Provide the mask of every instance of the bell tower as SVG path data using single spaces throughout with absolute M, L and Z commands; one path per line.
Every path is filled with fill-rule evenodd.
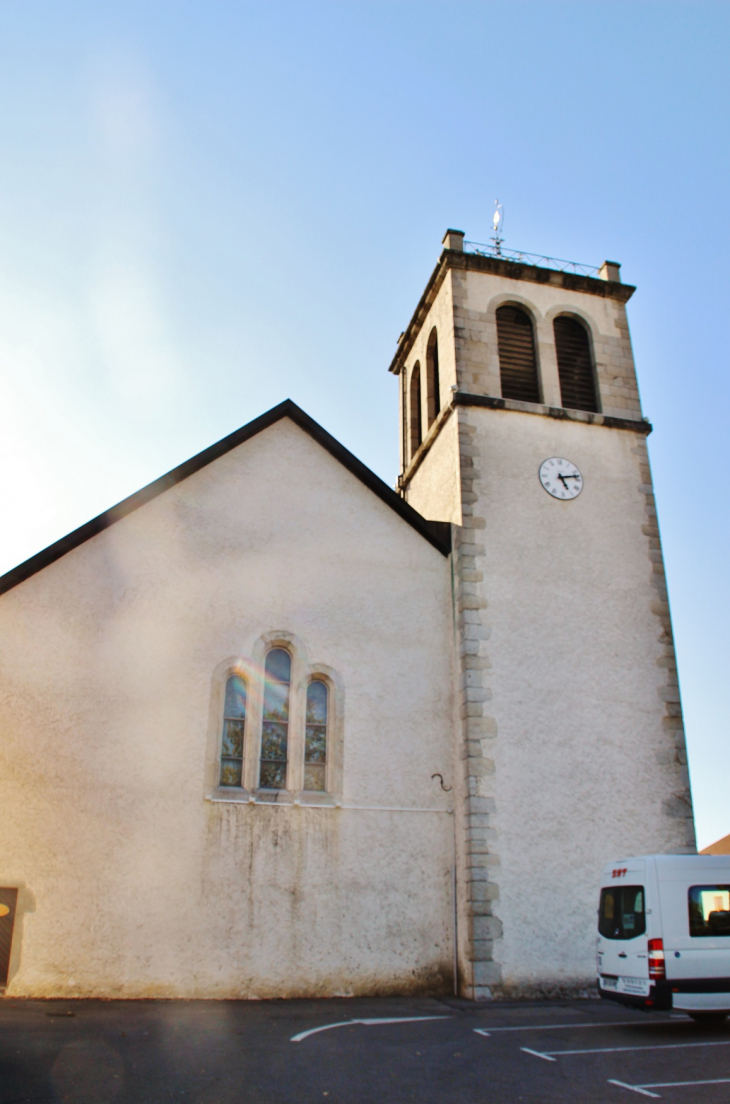
M 600 270 L 467 244 L 461 231 L 448 230 L 439 259 L 389 368 L 400 381 L 401 445 L 400 493 L 426 518 L 452 523 L 456 690 L 455 759 L 459 991 L 478 1000 L 494 994 L 559 994 L 593 977 L 596 885 L 603 862 L 634 853 L 695 851 L 695 838 L 675 653 L 647 446 L 651 426 L 642 414 L 626 314 L 634 288 L 621 282 L 619 264 L 607 261 Z

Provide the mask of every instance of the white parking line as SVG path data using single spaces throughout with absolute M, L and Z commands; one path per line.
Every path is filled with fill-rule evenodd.
M 617 1080 L 609 1079 L 608 1083 L 614 1084 L 618 1086 L 648 1097 L 661 1098 L 661 1094 L 651 1092 L 646 1090 L 653 1088 L 666 1087 L 683 1087 L 718 1084 L 725 1083 L 730 1084 L 730 1078 L 717 1079 L 656 1083 L 650 1083 L 639 1085 L 631 1085 Z
M 648 1091 L 641 1086 L 632 1085 L 613 1079 L 609 1079 L 608 1083 L 610 1083 L 626 1089 L 633 1092 L 649 1097 L 656 1098 L 660 1098 L 660 1094 L 655 1093 Z
M 535 1031 L 567 1029 L 578 1029 L 623 1026 L 641 1027 L 666 1025 L 674 1020 L 634 1021 L 624 1021 L 615 1022 L 535 1025 L 505 1026 L 491 1027 L 487 1029 L 475 1028 L 474 1032 L 488 1038 L 493 1032 Z M 676 1019 L 686 1019 L 683 1017 L 676 1017 Z
M 666 1025 L 673 1021 L 666 1020 L 628 1021 L 617 1021 L 590 1023 L 560 1024 L 547 1024 L 491 1027 L 487 1030 L 479 1028 L 473 1029 L 476 1033 L 488 1038 L 492 1033 L 501 1032 L 558 1030 L 568 1030 L 590 1028 L 625 1026 L 642 1027 Z M 451 1015 L 437 1016 L 408 1017 L 394 1018 L 375 1018 L 355 1019 L 328 1024 L 299 1033 L 291 1038 L 290 1042 L 300 1042 L 312 1035 L 338 1027 L 354 1025 L 369 1025 L 419 1022 L 432 1020 L 453 1019 Z
M 374 1025 L 418 1022 L 448 1019 L 452 1019 L 452 1016 L 442 1015 L 444 1016 L 431 1016 L 388 1018 L 373 1018 L 355 1019 L 327 1024 L 299 1033 L 291 1038 L 290 1042 L 299 1042 L 314 1034 L 343 1026 L 358 1025 L 374 1026 Z
M 527 1053 L 528 1053 L 541 1058 L 549 1062 L 556 1062 L 557 1058 L 551 1056 L 545 1053 L 539 1052 L 525 1047 L 519 1048 Z
M 730 1046 L 730 1040 L 719 1041 L 671 1044 L 662 1044 L 654 1046 L 631 1046 L 566 1050 L 550 1052 L 536 1052 L 523 1047 L 519 1048 L 530 1053 L 537 1054 L 541 1057 L 562 1056 L 586 1054 L 611 1053 L 639 1051 L 655 1051 L 671 1049 L 680 1049 L 723 1046 Z

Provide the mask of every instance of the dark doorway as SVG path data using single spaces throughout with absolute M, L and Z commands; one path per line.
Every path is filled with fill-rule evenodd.
M 6 888 L 0 887 L 0 988 L 4 988 L 7 984 L 10 955 L 17 899 L 17 888 Z

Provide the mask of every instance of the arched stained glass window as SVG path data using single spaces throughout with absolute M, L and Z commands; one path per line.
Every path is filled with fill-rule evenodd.
M 231 675 L 226 682 L 220 768 L 220 786 L 241 787 L 242 781 L 243 753 L 247 690 L 245 679 L 238 675 Z
M 259 787 L 269 789 L 285 789 L 286 785 L 291 671 L 291 658 L 288 652 L 281 648 L 274 648 L 266 655 L 262 736 Z
M 325 683 L 319 680 L 310 681 L 307 691 L 305 744 L 304 789 L 311 791 L 324 791 L 326 786 L 327 727 L 328 723 L 328 689 Z
M 553 324 L 561 392 L 562 407 L 598 413 L 598 408 L 591 351 L 588 334 L 584 325 L 573 317 L 560 315 L 555 319 Z
M 410 456 L 412 459 L 422 442 L 421 386 L 420 373 L 420 363 L 416 363 L 411 376 L 410 387 L 409 417 L 410 423 Z
M 504 305 L 497 309 L 496 316 L 502 397 L 525 402 L 537 403 L 541 402 L 536 360 L 534 335 L 532 321 L 525 311 L 515 305 Z
M 432 425 L 440 410 L 440 390 L 438 337 L 436 328 L 434 326 L 429 337 L 427 349 L 427 402 L 428 428 Z

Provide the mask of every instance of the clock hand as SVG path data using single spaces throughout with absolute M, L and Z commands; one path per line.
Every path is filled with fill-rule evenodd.
M 562 483 L 567 490 L 567 486 L 566 477 L 561 473 L 558 474 L 558 478 Z

